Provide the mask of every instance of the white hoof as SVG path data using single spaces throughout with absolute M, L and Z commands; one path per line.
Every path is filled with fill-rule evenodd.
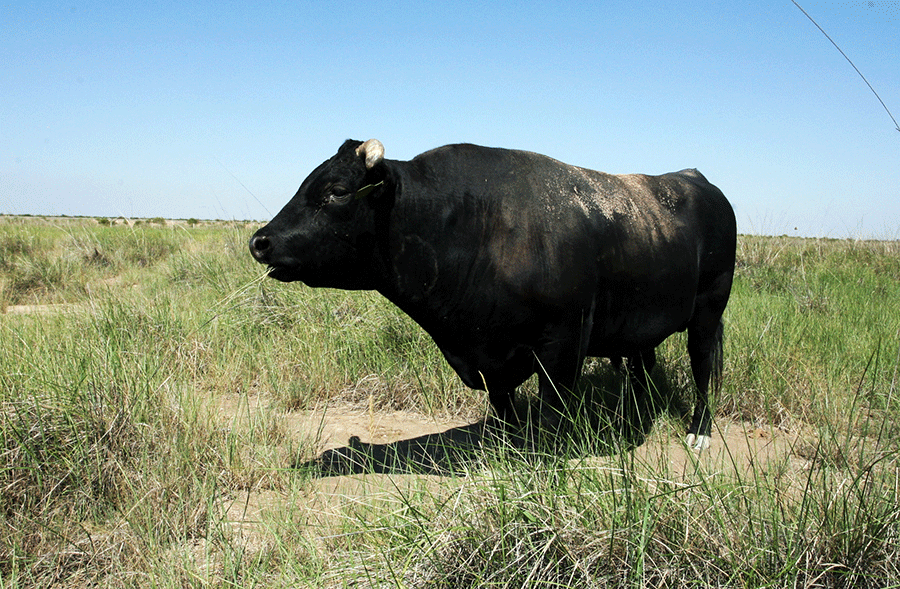
M 700 451 L 708 449 L 711 444 L 711 437 L 704 435 L 697 435 L 689 432 L 686 437 L 685 442 L 688 447 L 696 451 Z

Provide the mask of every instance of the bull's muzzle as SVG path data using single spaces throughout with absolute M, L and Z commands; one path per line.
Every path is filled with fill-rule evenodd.
M 260 263 L 267 263 L 269 255 L 271 251 L 271 241 L 269 237 L 264 235 L 254 235 L 250 240 L 249 245 L 250 251 L 253 257 Z

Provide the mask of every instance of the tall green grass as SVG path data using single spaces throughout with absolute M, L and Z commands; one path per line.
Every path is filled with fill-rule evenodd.
M 127 226 L 83 221 L 3 220 L 0 226 L 0 451 L 0 587 L 251 587 L 255 586 L 522 587 L 900 587 L 900 519 L 897 386 L 900 367 L 900 246 L 896 243 L 740 237 L 735 289 L 726 316 L 725 386 L 716 400 L 717 424 L 740 420 L 790 435 L 795 444 L 779 459 L 744 468 L 738 457 L 715 466 L 702 456 L 683 469 L 611 442 L 612 456 L 602 456 L 588 429 L 550 450 L 526 451 L 516 444 L 487 444 L 459 476 L 366 475 L 322 480 L 288 466 L 316 452 L 289 427 L 286 412 L 346 404 L 386 411 L 404 409 L 477 420 L 486 409 L 483 394 L 465 390 L 423 331 L 377 295 L 320 290 L 266 280 L 245 249 L 253 227 L 238 223 Z M 658 380 L 672 396 L 692 395 L 682 333 L 662 345 Z M 657 418 L 650 443 L 678 443 L 684 428 L 677 416 Z M 603 363 L 596 363 L 591 381 L 615 392 L 622 380 Z M 257 497 L 276 497 L 243 528 L 232 524 L 233 512 L 248 513 Z M 223 417 L 219 407 L 229 398 L 260 409 Z M 363 486 L 345 498 L 325 491 L 341 484 Z M 61 303 L 48 313 L 18 307 Z
M 719 405 L 727 412 L 749 419 L 761 417 L 777 424 L 789 424 L 791 420 L 814 421 L 817 416 L 838 417 L 847 413 L 872 356 L 880 363 L 863 407 L 866 411 L 884 408 L 893 385 L 894 373 L 883 366 L 896 366 L 897 343 L 900 339 L 900 245 L 896 242 L 867 242 L 744 237 L 740 240 L 736 283 L 727 315 L 728 336 L 726 354 L 727 387 Z

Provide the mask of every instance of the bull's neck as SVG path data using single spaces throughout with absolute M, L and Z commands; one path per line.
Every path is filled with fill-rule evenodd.
M 392 170 L 394 187 L 392 205 L 380 214 L 376 225 L 378 229 L 378 256 L 381 269 L 382 281 L 378 291 L 430 332 L 438 328 L 442 309 L 446 309 L 453 294 L 448 291 L 454 281 L 441 273 L 447 269 L 447 243 L 457 236 L 448 235 L 442 224 L 443 211 L 440 203 L 447 203 L 433 185 L 419 181 L 405 168 Z

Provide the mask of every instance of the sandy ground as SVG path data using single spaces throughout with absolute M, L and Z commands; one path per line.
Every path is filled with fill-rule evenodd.
M 371 412 L 364 409 L 338 406 L 324 410 L 282 413 L 278 416 L 293 447 L 306 448 L 291 460 L 291 466 L 312 469 L 313 477 L 306 482 L 300 502 L 295 494 L 272 490 L 249 490 L 227 496 L 221 504 L 227 524 L 249 544 L 264 543 L 267 534 L 265 521 L 276 521 L 289 511 L 296 520 L 298 508 L 304 510 L 300 519 L 326 537 L 352 509 L 397 500 L 398 493 L 418 489 L 447 493 L 485 470 L 479 453 L 497 438 L 482 422 L 471 423 L 458 419 L 439 420 L 414 412 Z M 802 456 L 803 442 L 797 435 L 737 422 L 718 420 L 710 449 L 699 453 L 684 446 L 681 434 L 665 427 L 655 428 L 639 447 L 626 451 L 626 461 L 645 469 L 651 478 L 661 473 L 677 481 L 694 478 L 698 469 L 712 476 L 744 476 L 773 469 L 799 472 L 810 465 Z M 233 427 L 250 420 L 254 412 L 271 410 L 265 398 L 232 396 L 220 399 L 215 409 L 219 419 Z M 586 457 L 590 464 L 618 468 L 623 465 L 622 454 Z

